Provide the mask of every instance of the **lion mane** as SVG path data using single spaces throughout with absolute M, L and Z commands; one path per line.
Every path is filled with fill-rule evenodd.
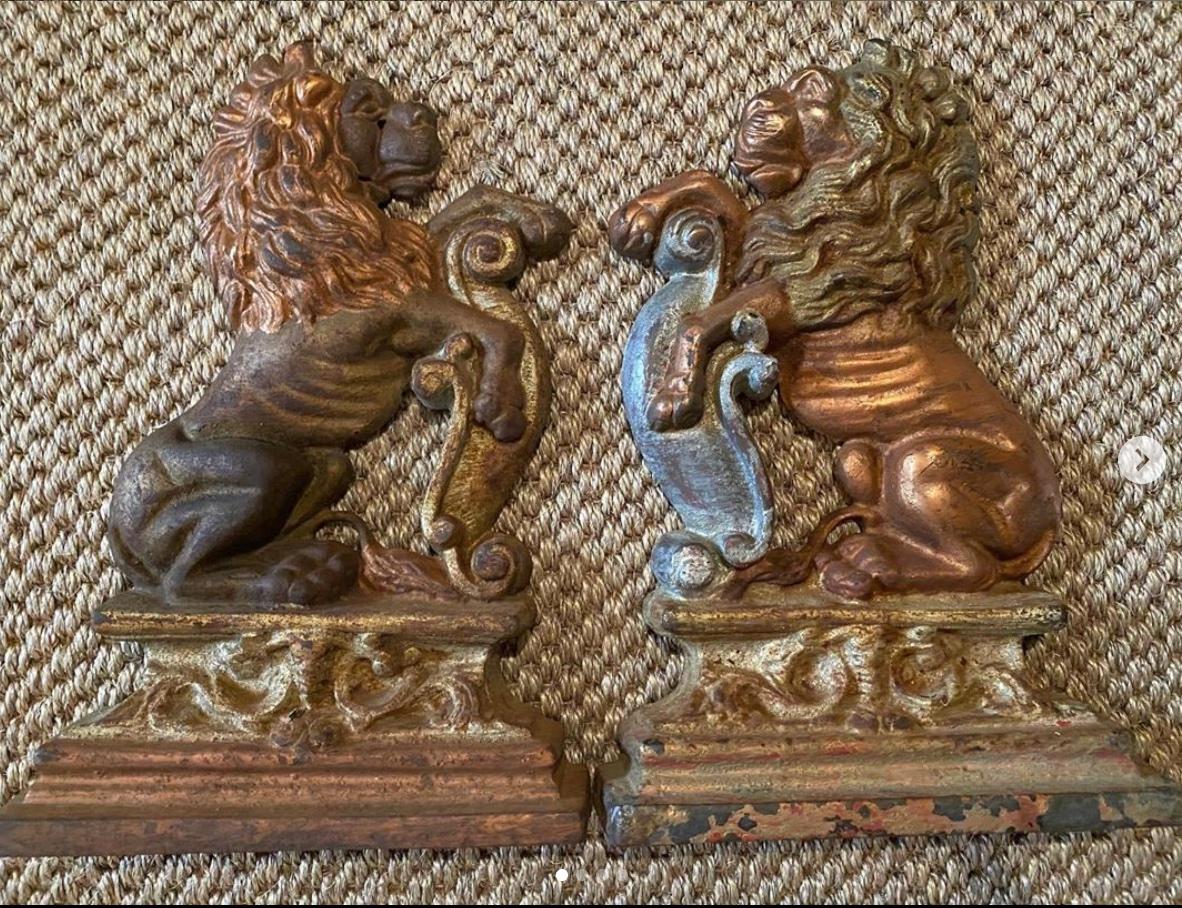
M 309 42 L 287 47 L 282 62 L 269 55 L 259 59 L 213 120 L 214 144 L 200 167 L 198 205 L 200 234 L 215 289 L 234 329 L 274 332 L 292 318 L 307 323 L 341 310 L 373 307 L 431 282 L 434 258 L 424 229 L 412 223 L 387 217 L 367 195 L 351 160 L 342 152 L 339 136 L 339 111 L 344 87 L 318 67 Z
M 816 163 L 796 188 L 754 210 L 740 260 L 738 276 L 744 282 L 771 276 L 784 286 L 800 324 L 813 327 L 846 323 L 865 313 L 892 308 L 906 317 L 947 328 L 974 292 L 976 280 L 972 257 L 979 231 L 975 190 L 979 166 L 978 152 L 967 123 L 967 104 L 945 69 L 916 66 L 910 54 L 883 42 L 871 41 L 855 65 L 830 75 L 838 89 L 840 113 L 862 150 L 851 159 Z

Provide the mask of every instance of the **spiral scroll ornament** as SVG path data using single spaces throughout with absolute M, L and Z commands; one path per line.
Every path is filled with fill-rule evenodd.
M 474 420 L 473 406 L 482 372 L 483 351 L 473 338 L 462 334 L 452 337 L 436 355 L 417 364 L 412 375 L 412 390 L 426 407 L 452 412 L 438 468 L 425 495 L 421 517 L 422 531 L 443 562 L 450 581 L 462 595 L 477 599 L 497 599 L 518 593 L 528 584 L 532 565 L 530 554 L 520 540 L 492 528 L 537 447 L 549 415 L 551 392 L 548 366 L 536 327 L 508 289 L 532 261 L 556 255 L 565 246 L 571 225 L 563 215 L 548 206 L 483 187 L 463 196 L 433 222 L 433 230 L 441 242 L 449 291 L 457 299 L 516 328 L 525 340 L 519 375 L 525 394 L 525 431 L 516 442 L 500 442 Z

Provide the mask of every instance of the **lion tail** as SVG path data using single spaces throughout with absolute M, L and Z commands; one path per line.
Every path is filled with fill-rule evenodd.
M 807 557 L 809 563 L 817 555 L 827 542 L 830 534 L 844 523 L 869 519 L 874 516 L 874 512 L 868 508 L 856 505 L 851 505 L 832 511 L 822 519 L 810 534 L 805 544 L 799 551 L 802 558 Z

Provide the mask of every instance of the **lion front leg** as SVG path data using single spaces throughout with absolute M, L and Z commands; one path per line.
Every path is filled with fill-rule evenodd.
M 761 317 L 771 332 L 781 336 L 791 328 L 787 300 L 776 281 L 766 279 L 742 287 L 722 301 L 702 310 L 688 314 L 679 323 L 671 348 L 665 375 L 657 387 L 648 409 L 649 424 L 658 431 L 687 428 L 695 424 L 701 417 L 704 409 L 706 370 L 710 357 L 716 348 L 734 336 L 736 320 L 746 313 L 752 313 Z
M 474 420 L 486 428 L 500 442 L 512 442 L 521 438 L 526 428 L 524 410 L 526 398 L 521 376 L 521 363 L 525 345 L 524 335 L 518 327 L 442 294 L 436 294 L 413 299 L 407 306 L 408 315 L 403 327 L 392 340 L 395 348 L 415 358 L 436 352 L 450 337 L 466 334 L 480 346 L 482 367 L 473 403 Z

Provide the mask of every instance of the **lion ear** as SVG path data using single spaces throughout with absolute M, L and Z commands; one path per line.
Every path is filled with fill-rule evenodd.
M 888 40 L 877 38 L 871 38 L 864 42 L 859 62 L 882 68 L 895 69 L 900 68 L 900 48 Z
M 948 70 L 937 67 L 923 67 L 916 71 L 913 78 L 924 100 L 931 101 L 935 100 L 949 89 L 951 82 L 951 76 Z
M 953 90 L 947 92 L 934 102 L 933 107 L 939 117 L 947 124 L 954 125 L 967 122 L 969 113 L 969 106 L 966 99 L 957 91 Z
M 295 83 L 295 89 L 297 98 L 304 107 L 315 107 L 331 94 L 334 86 L 333 80 L 324 74 L 317 72 L 310 72 L 298 78 Z
M 795 74 L 785 86 L 788 91 L 800 98 L 817 102 L 823 104 L 829 104 L 836 100 L 838 94 L 836 81 L 832 73 L 821 67 L 808 67 Z
M 250 139 L 251 166 L 255 172 L 260 172 L 269 168 L 276 163 L 276 145 L 269 124 L 265 122 L 258 122 L 251 131 Z
M 349 80 L 345 85 L 340 106 L 340 110 L 343 115 L 347 115 L 369 107 L 378 106 L 382 107 L 389 106 L 390 101 L 387 89 L 375 80 L 364 77 Z

